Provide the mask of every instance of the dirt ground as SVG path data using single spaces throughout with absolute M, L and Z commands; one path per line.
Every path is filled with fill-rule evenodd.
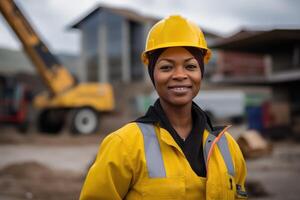
M 81 187 L 88 167 L 93 160 L 97 152 L 99 144 L 105 135 L 99 134 L 88 136 L 73 136 L 67 133 L 56 136 L 52 136 L 33 133 L 22 135 L 10 128 L 6 129 L 1 128 L 0 139 L 0 200 L 22 200 L 26 199 L 43 200 L 71 200 L 78 199 Z M 299 199 L 300 191 L 299 181 L 300 179 L 300 145 L 291 141 L 273 142 L 274 152 L 269 156 L 263 157 L 253 160 L 247 160 L 248 173 L 247 186 L 250 193 L 250 199 L 259 200 L 294 200 Z M 239 131 L 232 129 L 233 135 Z
M 25 135 L 18 133 L 12 128 L 2 128 L 0 134 L 0 200 L 19 200 L 24 199 L 47 200 L 71 200 L 78 199 L 80 191 L 87 169 L 94 159 L 100 143 L 104 136 L 99 134 L 84 136 L 75 136 L 65 132 L 59 135 L 49 135 L 34 133 L 31 132 Z

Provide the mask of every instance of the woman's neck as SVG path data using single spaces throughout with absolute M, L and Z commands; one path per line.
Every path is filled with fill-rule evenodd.
M 160 100 L 160 103 L 168 119 L 172 126 L 176 131 L 181 138 L 185 140 L 188 136 L 191 131 L 192 127 L 192 103 L 182 106 L 174 106 L 167 103 L 162 100 Z

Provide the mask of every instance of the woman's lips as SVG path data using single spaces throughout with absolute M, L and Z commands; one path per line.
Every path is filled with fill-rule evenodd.
M 191 89 L 191 86 L 170 86 L 167 88 L 173 92 L 177 93 L 178 94 L 183 94 L 187 92 Z

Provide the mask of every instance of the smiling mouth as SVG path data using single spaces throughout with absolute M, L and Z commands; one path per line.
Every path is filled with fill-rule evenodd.
M 191 89 L 193 87 L 189 86 L 171 86 L 169 87 L 168 88 L 168 89 L 173 91 L 176 92 L 185 92 Z

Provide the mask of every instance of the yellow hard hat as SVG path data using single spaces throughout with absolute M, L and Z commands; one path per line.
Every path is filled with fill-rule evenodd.
M 211 51 L 207 48 L 207 44 L 203 33 L 197 25 L 190 21 L 184 18 L 179 15 L 172 15 L 168 17 L 161 20 L 154 25 L 149 32 L 147 37 L 145 49 L 141 56 L 142 61 L 146 66 L 149 62 L 148 60 L 147 53 L 153 50 L 170 47 L 176 47 L 181 46 L 194 47 L 205 50 L 204 61 L 206 63 L 208 62 L 211 56 Z

